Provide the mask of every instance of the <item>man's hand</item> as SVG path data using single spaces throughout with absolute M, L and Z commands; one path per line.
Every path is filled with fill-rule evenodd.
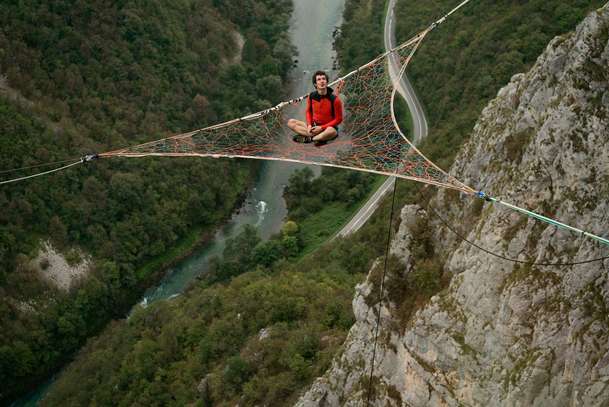
M 323 130 L 320 126 L 313 126 L 309 131 L 312 135 L 316 135 L 320 134 Z

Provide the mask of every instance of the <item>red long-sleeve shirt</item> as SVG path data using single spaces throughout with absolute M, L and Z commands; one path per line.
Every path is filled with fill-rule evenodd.
M 307 124 L 311 125 L 315 124 L 325 130 L 328 126 L 337 127 L 343 120 L 342 103 L 338 96 L 334 96 L 334 102 L 331 101 L 331 96 L 333 92 L 332 88 L 327 88 L 328 91 L 326 95 L 321 95 L 316 91 L 311 93 L 307 99 L 306 114 Z M 332 102 L 334 105 L 334 118 L 332 115 Z

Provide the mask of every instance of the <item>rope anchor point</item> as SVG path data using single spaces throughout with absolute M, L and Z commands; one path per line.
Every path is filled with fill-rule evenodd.
M 86 154 L 81 157 L 81 163 L 87 164 L 86 163 L 99 158 L 99 156 L 97 153 L 94 153 L 90 154 Z
M 492 202 L 492 200 L 486 193 L 482 191 L 478 191 L 477 193 L 476 191 L 476 196 L 480 198 L 481 199 L 483 199 L 488 202 Z

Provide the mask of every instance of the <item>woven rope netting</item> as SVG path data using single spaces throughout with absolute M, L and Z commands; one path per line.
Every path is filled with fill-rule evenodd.
M 331 83 L 342 100 L 344 107 L 344 120 L 340 127 L 340 136 L 326 145 L 299 144 L 292 141 L 292 135 L 286 124 L 289 118 L 304 118 L 307 95 L 281 103 L 269 109 L 223 123 L 159 140 L 104 153 L 85 155 L 78 161 L 50 170 L 26 176 L 0 181 L 1 185 L 28 179 L 60 171 L 97 158 L 163 156 L 185 156 L 243 158 L 284 161 L 335 167 L 369 172 L 403 178 L 452 189 L 483 198 L 540 221 L 586 236 L 609 246 L 609 239 L 588 232 L 487 195 L 482 190 L 478 192 L 446 173 L 425 157 L 405 136 L 397 123 L 394 112 L 394 104 L 399 83 L 415 52 L 427 34 L 471 0 L 463 0 L 460 4 L 413 38 Z M 9 170 L 2 173 L 57 164 L 64 164 L 73 160 L 65 160 L 56 162 Z M 401 68 L 392 78 L 393 68 L 390 62 L 396 59 Z
M 398 54 L 403 73 L 411 58 L 428 31 L 424 31 L 409 41 L 330 84 L 342 100 L 344 108 L 344 119 L 340 126 L 339 137 L 325 145 L 303 144 L 292 141 L 292 133 L 287 127 L 288 118 L 304 119 L 307 95 L 280 104 L 272 108 L 221 124 L 147 143 L 101 154 L 100 157 L 185 156 L 246 158 L 287 161 L 352 169 L 406 178 L 470 193 L 474 191 L 447 174 L 422 155 L 404 135 L 397 124 L 393 113 L 394 85 L 389 73 L 389 59 L 392 54 Z

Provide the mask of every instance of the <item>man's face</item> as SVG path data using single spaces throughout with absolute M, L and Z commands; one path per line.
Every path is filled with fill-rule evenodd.
M 316 78 L 315 83 L 316 81 L 316 88 L 319 89 L 317 90 L 326 88 L 327 84 L 327 79 L 325 75 L 317 75 Z

